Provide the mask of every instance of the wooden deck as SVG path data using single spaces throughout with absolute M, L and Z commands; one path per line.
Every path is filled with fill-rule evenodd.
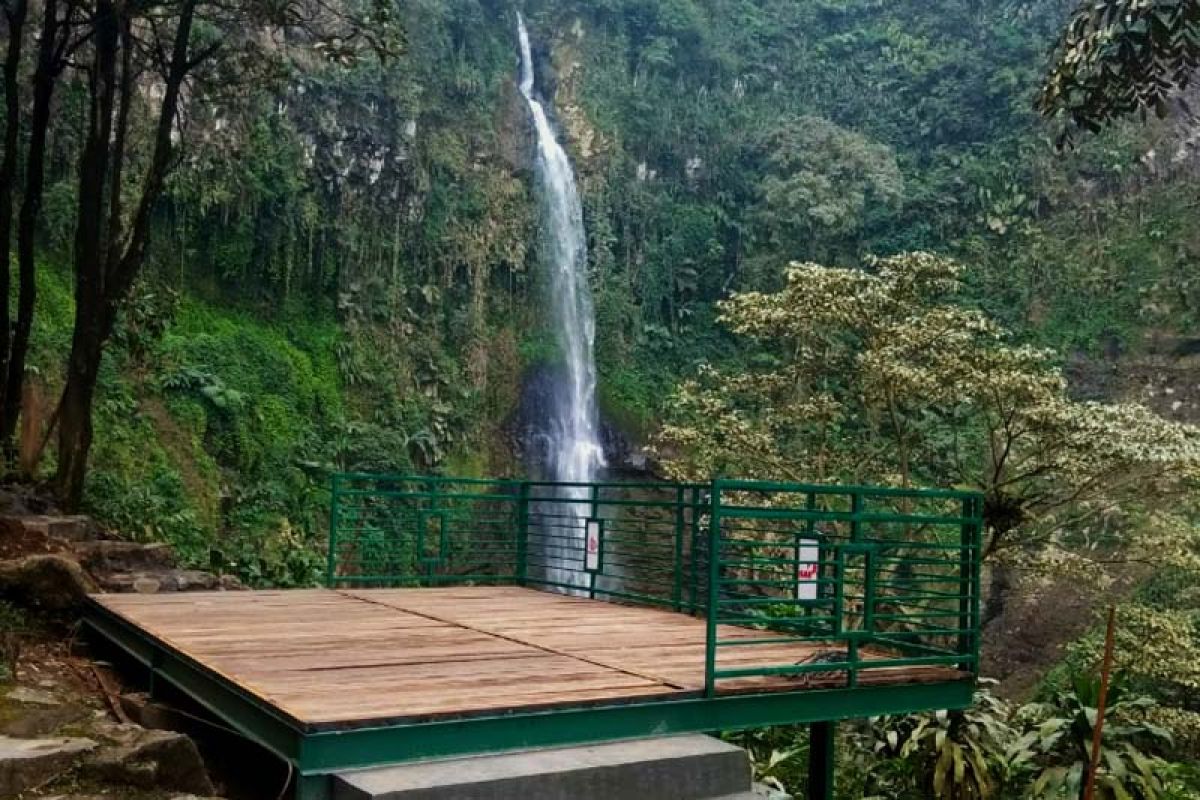
M 621 605 L 512 587 L 458 587 L 441 589 L 308 590 L 95 596 L 95 601 L 156 640 L 251 693 L 308 729 L 344 728 L 545 709 L 697 696 L 704 688 L 705 620 L 667 611 Z M 810 642 L 721 648 L 718 667 L 788 665 L 821 649 Z M 956 680 L 964 675 L 943 667 L 898 667 L 861 672 L 859 684 L 904 684 Z M 720 681 L 721 693 L 795 691 L 805 684 L 794 676 L 776 676 Z M 723 626 L 720 638 L 762 637 L 762 631 Z M 884 649 L 862 648 L 863 659 L 895 656 Z

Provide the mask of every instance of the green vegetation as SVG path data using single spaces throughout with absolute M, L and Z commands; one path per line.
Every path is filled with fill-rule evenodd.
M 29 634 L 31 627 L 25 610 L 6 602 L 0 602 L 0 681 L 10 681 L 15 679 L 25 637 Z
M 838 797 L 847 800 L 866 798 L 896 798 L 900 800 L 1023 800 L 1030 798 L 1072 800 L 1080 796 L 1093 736 L 1098 684 L 1093 677 L 1077 674 L 1071 688 L 1015 708 L 981 687 L 972 707 L 964 711 L 875 718 L 843 731 L 841 748 L 852 756 L 839 778 Z M 1190 797 L 1197 787 L 1195 770 L 1184 763 L 1172 764 L 1155 754 L 1172 752 L 1174 739 L 1169 731 L 1145 719 L 1156 706 L 1150 697 L 1133 695 L 1120 678 L 1111 688 L 1101 749 L 1104 768 L 1097 782 L 1098 799 L 1172 800 Z M 808 742 L 802 729 L 779 728 L 728 737 L 752 753 L 757 779 L 776 788 L 798 791 L 805 785 Z
M 1009 580 L 1078 574 L 1121 595 L 1119 662 L 1139 702 L 1119 731 L 1158 725 L 1173 738 L 1130 733 L 1138 758 L 1117 741 L 1109 768 L 1131 797 L 1184 797 L 1198 778 L 1174 767 L 1141 781 L 1144 759 L 1200 759 L 1200 605 L 1197 601 L 1196 440 L 1200 298 L 1195 126 L 1174 111 L 1147 125 L 1120 122 L 1126 112 L 1163 106 L 1164 85 L 1130 83 L 1153 67 L 1177 89 L 1193 56 L 1195 3 L 1032 3 L 1021 0 L 532 0 L 525 3 L 541 84 L 580 173 L 596 309 L 600 401 L 606 418 L 641 445 L 657 437 L 663 463 L 677 473 L 948 484 L 984 489 L 997 579 L 989 614 L 1001 614 Z M 515 475 L 508 432 L 528 370 L 558 359 L 545 319 L 526 115 L 514 88 L 516 3 L 505 0 L 419 0 L 374 19 L 375 5 L 347 3 L 353 22 L 398 35 L 374 52 L 351 53 L 313 33 L 325 46 L 270 56 L 235 48 L 202 67 L 146 217 L 145 258 L 126 239 L 154 157 L 160 92 L 129 89 L 127 168 L 116 192 L 104 193 L 113 248 L 139 262 L 93 305 L 120 311 L 101 339 L 83 507 L 130 538 L 170 542 L 187 564 L 232 573 L 256 585 L 306 585 L 318 580 L 326 530 L 326 475 L 336 469 Z M 87 114 L 97 45 L 84 41 L 42 104 L 31 90 L 39 42 L 68 41 L 72 27 L 15 23 L 24 0 L 4 0 L 8 30 L 26 45 L 4 87 L 5 175 L 13 212 L 37 197 L 36 262 L 15 248 L 8 319 L 33 325 L 28 360 L 0 333 L 3 369 L 25 377 L 21 423 L 7 459 L 22 479 L 48 480 L 79 448 L 57 442 L 69 352 L 79 349 L 76 280 L 101 261 L 79 256 L 80 200 L 96 202 L 112 164 L 80 194 L 86 142 L 106 141 Z M 1011 746 L 1054 720 L 1079 720 L 1069 678 L 1094 672 L 1099 637 L 1089 631 L 1041 688 L 1041 711 L 1009 711 L 985 695 L 968 716 L 884 721 L 843 735 L 863 760 L 841 791 L 896 797 L 997 797 L 1020 788 L 1070 795 L 1074 762 L 1065 728 L 1017 759 Z M 791 731 L 767 731 L 749 743 L 763 755 L 762 774 L 794 789 L 804 742 Z M 1059 124 L 1038 118 L 1039 109 L 1108 129 L 1055 153 Z M 185 44 L 209 43 L 275 4 L 233 3 L 245 16 L 206 22 Z M 33 182 L 39 107 L 49 115 L 44 192 Z M 135 55 L 158 52 L 182 27 L 173 6 L 148 41 Z M 20 277 L 36 278 L 34 314 L 20 312 Z M 55 0 L 62 17 L 114 4 Z M 1047 54 L 1058 40 L 1058 63 L 1046 83 Z M 217 6 L 188 1 L 203 16 Z

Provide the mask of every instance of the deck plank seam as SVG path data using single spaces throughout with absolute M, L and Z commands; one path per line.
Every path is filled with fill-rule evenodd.
M 612 664 L 606 663 L 531 642 L 511 636 L 479 628 L 472 625 L 424 612 L 365 598 L 360 596 L 346 593 L 342 590 L 334 590 L 339 594 L 366 603 L 419 616 L 438 622 L 455 626 L 478 633 L 495 637 L 509 642 L 534 648 L 551 655 L 565 657 L 595 666 L 616 671 L 660 685 L 683 691 L 691 691 L 692 687 L 656 676 Z

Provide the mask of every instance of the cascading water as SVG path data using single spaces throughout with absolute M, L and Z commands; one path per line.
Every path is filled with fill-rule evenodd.
M 518 13 L 520 56 L 519 90 L 529 106 L 536 133 L 535 167 L 544 221 L 544 262 L 550 274 L 549 288 L 554 327 L 564 362 L 564 385 L 555 389 L 549 431 L 548 465 L 554 480 L 569 483 L 591 482 L 604 464 L 595 398 L 596 380 L 594 353 L 595 320 L 587 274 L 587 253 L 582 207 L 570 160 L 557 138 L 542 103 L 535 97 L 534 67 L 528 33 L 523 17 Z M 566 585 L 578 585 L 579 542 L 584 538 L 584 521 L 590 514 L 586 488 L 561 489 L 556 516 L 563 517 L 554 535 L 546 535 L 543 549 L 548 581 Z

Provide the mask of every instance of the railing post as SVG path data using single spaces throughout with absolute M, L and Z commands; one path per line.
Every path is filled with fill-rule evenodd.
M 864 581 L 862 626 L 863 630 L 862 636 L 869 642 L 873 641 L 876 587 L 875 572 L 876 567 L 874 546 L 869 545 L 863 557 Z M 850 685 L 857 685 L 857 663 L 853 665 L 855 670 Z M 854 661 L 857 662 L 857 652 L 856 648 Z
M 682 609 L 683 582 L 684 530 L 685 523 L 684 508 L 685 492 L 684 487 L 681 485 L 676 487 L 675 498 L 675 515 L 673 575 L 673 590 L 672 597 L 674 610 L 678 612 Z
M 433 586 L 436 582 L 434 578 L 436 566 L 436 562 L 428 558 L 426 551 L 428 544 L 427 539 L 429 532 L 429 520 L 434 517 L 439 509 L 439 500 L 440 484 L 436 478 L 431 477 L 426 480 L 429 488 L 429 508 L 420 520 L 418 552 L 419 564 L 425 568 L 424 584 Z M 439 534 L 443 526 L 439 518 Z
M 701 551 L 703 529 L 701 524 L 703 516 L 702 501 L 702 489 L 698 486 L 693 486 L 691 500 L 691 542 L 689 560 L 691 614 L 696 615 L 700 607 L 700 565 L 699 558 Z
M 972 657 L 970 662 L 964 660 L 960 665 L 960 669 L 975 672 L 978 664 L 978 637 L 980 590 L 978 579 L 981 527 L 979 523 L 979 498 L 972 497 L 962 500 L 962 514 L 964 521 L 961 527 L 959 577 L 959 655 Z
M 711 485 L 710 502 L 710 523 L 708 557 L 708 587 L 706 647 L 705 652 L 705 693 L 707 697 L 716 697 L 716 674 L 717 624 L 719 611 L 720 597 L 719 584 L 720 580 L 721 526 L 720 497 L 720 482 L 714 480 Z
M 327 588 L 333 588 L 335 582 L 337 562 L 339 511 L 340 511 L 339 475 L 335 472 L 332 476 L 331 490 L 330 529 L 327 558 L 325 584 Z
M 861 523 L 859 517 L 863 509 L 863 499 L 861 494 L 857 491 L 851 494 L 851 516 L 850 539 L 853 542 L 857 542 L 861 534 Z
M 857 688 L 859 661 L 859 638 L 862 634 L 856 632 L 850 634 L 847 644 L 848 677 L 847 684 L 849 688 Z M 860 492 L 856 491 L 851 494 L 851 518 L 850 541 L 857 545 L 861 536 L 861 522 L 859 517 L 863 509 L 863 498 Z M 864 555 L 863 560 L 864 567 L 863 629 L 866 630 L 866 609 L 868 590 L 872 586 L 868 584 L 869 566 L 869 558 Z M 840 564 L 839 589 L 844 604 L 844 585 L 846 576 L 844 552 Z
M 516 560 L 515 569 L 517 584 L 524 587 L 527 583 L 528 551 L 528 534 L 530 485 L 528 481 L 522 481 L 519 485 L 516 501 L 517 506 L 515 515 L 516 529 Z

